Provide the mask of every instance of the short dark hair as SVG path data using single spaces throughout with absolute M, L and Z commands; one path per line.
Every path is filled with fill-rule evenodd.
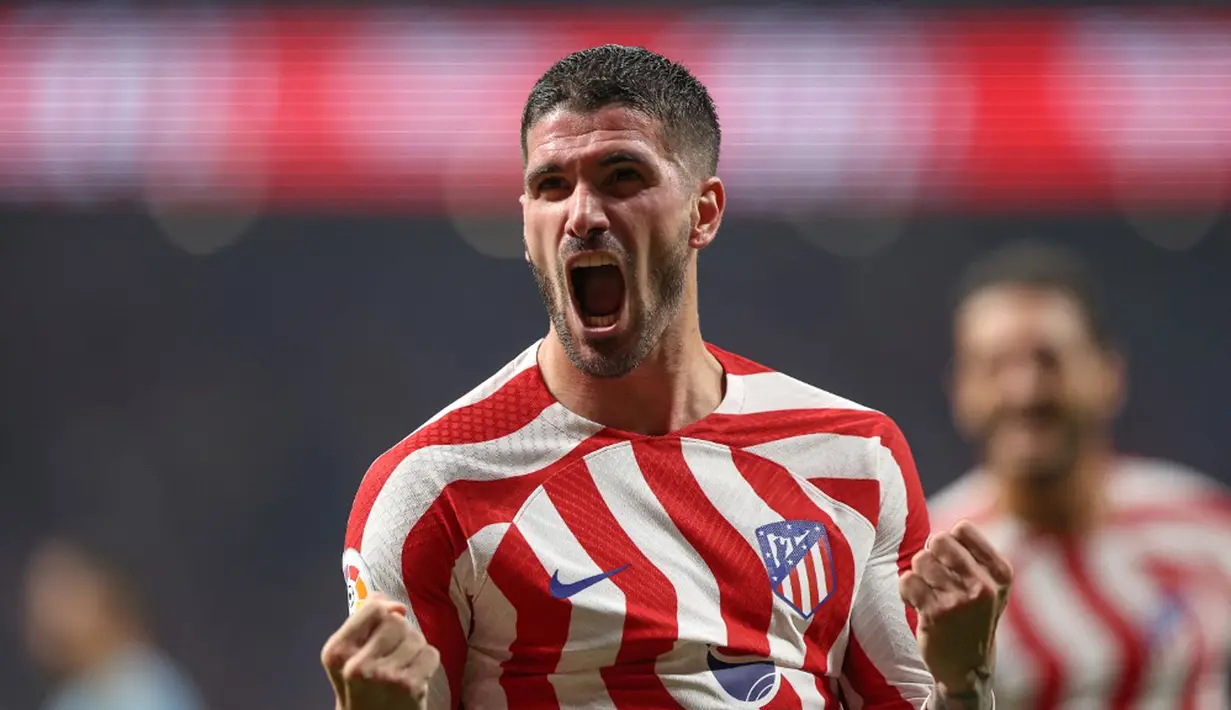
M 611 106 L 624 106 L 661 122 L 664 146 L 689 166 L 709 178 L 717 172 L 721 134 L 716 108 L 705 86 L 683 66 L 645 48 L 609 44 L 575 52 L 553 64 L 534 85 L 524 106 L 521 125 L 521 149 L 524 164 L 528 157 L 527 134 L 541 118 L 559 108 L 587 113 Z
M 1023 241 L 998 249 L 971 264 L 960 282 L 955 302 L 954 314 L 971 298 L 986 289 L 1001 286 L 1022 286 L 1060 293 L 1072 300 L 1081 312 L 1093 341 L 1102 348 L 1111 349 L 1115 347 L 1115 341 L 1097 285 L 1081 259 L 1074 253 L 1064 248 L 1033 241 Z

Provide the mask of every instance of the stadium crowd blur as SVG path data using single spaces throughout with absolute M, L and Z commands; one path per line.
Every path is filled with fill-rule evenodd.
M 66 531 L 124 549 L 160 647 L 185 668 L 212 708 L 319 708 L 330 692 L 316 660 L 322 642 L 346 612 L 338 555 L 352 495 L 370 460 L 546 330 L 545 318 L 522 257 L 517 205 L 517 106 L 539 70 L 574 48 L 611 41 L 647 45 L 687 62 L 713 88 L 727 135 L 720 174 L 729 176 L 730 212 L 718 241 L 700 260 L 707 339 L 890 414 L 909 437 L 928 493 L 967 470 L 972 456 L 954 432 L 942 385 L 950 354 L 950 294 L 964 265 L 997 244 L 1025 237 L 1066 245 L 1084 257 L 1110 297 L 1110 319 L 1126 343 L 1130 388 L 1116 438 L 1126 451 L 1170 458 L 1230 482 L 1225 434 L 1231 423 L 1231 221 L 1231 17 L 1157 10 L 1009 9 L 970 17 L 955 9 L 927 13 L 724 8 L 702 25 L 679 24 L 668 8 L 638 7 L 617 27 L 585 14 L 559 42 L 535 42 L 543 30 L 505 8 L 465 24 L 445 11 L 370 9 L 281 11 L 276 21 L 252 9 L 168 15 L 67 5 L 12 11 L 0 17 L 0 312 L 6 343 L 0 374 L 0 460 L 7 494 L 0 498 L 0 556 L 9 571 L 0 591 L 0 710 L 36 707 L 54 686 L 24 646 L 28 566 L 43 542 Z

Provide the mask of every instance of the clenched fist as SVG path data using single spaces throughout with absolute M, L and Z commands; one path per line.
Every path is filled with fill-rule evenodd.
M 423 636 L 406 617 L 406 606 L 375 594 L 331 636 L 322 649 L 322 663 L 333 685 L 338 710 L 421 710 L 425 707 L 428 681 L 437 670 L 440 662 L 439 652 L 427 643 Z
M 961 521 L 948 533 L 940 533 L 931 538 L 925 548 L 913 557 L 911 569 L 900 576 L 900 594 L 918 613 L 917 638 L 922 657 L 940 688 L 955 695 L 977 692 L 976 681 L 990 677 L 993 661 L 995 630 L 1006 604 L 1013 575 L 1010 565 L 990 544 L 972 523 Z

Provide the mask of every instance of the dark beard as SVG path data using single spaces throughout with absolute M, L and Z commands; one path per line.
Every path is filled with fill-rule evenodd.
M 569 290 L 564 264 L 570 253 L 562 253 L 553 284 L 532 261 L 530 267 L 551 323 L 572 365 L 590 377 L 609 379 L 625 376 L 638 367 L 657 345 L 667 328 L 679 312 L 685 290 L 685 274 L 690 257 L 686 228 L 676 242 L 679 246 L 654 264 L 650 271 L 652 301 L 629 311 L 633 321 L 630 331 L 633 341 L 609 340 L 588 343 L 589 353 L 585 352 L 568 325 L 567 310 L 572 304 L 567 302 Z M 586 248 L 605 246 L 604 242 L 611 240 L 606 246 L 614 253 L 625 254 L 625 298 L 631 298 L 639 292 L 637 273 L 632 259 L 612 236 L 605 235 L 587 243 Z M 564 304 L 557 301 L 557 292 L 565 299 Z
M 1055 404 L 1043 404 L 1022 412 L 1002 410 L 996 412 L 979 431 L 978 439 L 984 461 L 992 461 L 995 439 L 1000 429 L 1014 418 L 1027 417 L 1044 419 L 1059 430 L 1059 440 L 1051 450 L 1031 452 L 1031 456 L 1012 462 L 1000 462 L 1004 464 L 1011 464 L 1011 474 L 1013 478 L 1025 483 L 1042 486 L 1048 486 L 1069 478 L 1076 467 L 1083 442 L 1091 432 L 1093 423 L 1079 413 Z

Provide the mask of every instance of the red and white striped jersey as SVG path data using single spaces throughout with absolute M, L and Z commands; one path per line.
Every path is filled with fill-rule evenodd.
M 429 421 L 373 464 L 358 491 L 346 536 L 344 566 L 354 611 L 373 590 L 407 603 L 412 620 L 441 652 L 442 670 L 430 684 L 430 708 L 713 708 L 740 705 L 781 708 L 921 708 L 933 686 L 913 636 L 914 616 L 898 597 L 898 575 L 927 539 L 928 523 L 919 480 L 906 443 L 890 418 L 713 347 L 725 370 L 725 397 L 712 415 L 668 436 L 642 436 L 606 429 L 567 410 L 547 391 L 536 364 L 537 342 L 489 380 Z
M 1099 529 L 1079 540 L 1064 540 L 1028 532 L 1020 523 L 995 512 L 993 483 L 985 473 L 973 472 L 929 500 L 935 530 L 946 530 L 962 518 L 974 521 L 1015 568 L 1014 587 L 997 635 L 996 699 L 1000 710 L 1053 710 L 1057 709 L 1224 710 L 1229 707 L 1226 681 L 1228 655 L 1231 650 L 1231 493 L 1210 479 L 1176 464 L 1138 458 L 1121 458 L 1107 478 L 1107 516 Z

